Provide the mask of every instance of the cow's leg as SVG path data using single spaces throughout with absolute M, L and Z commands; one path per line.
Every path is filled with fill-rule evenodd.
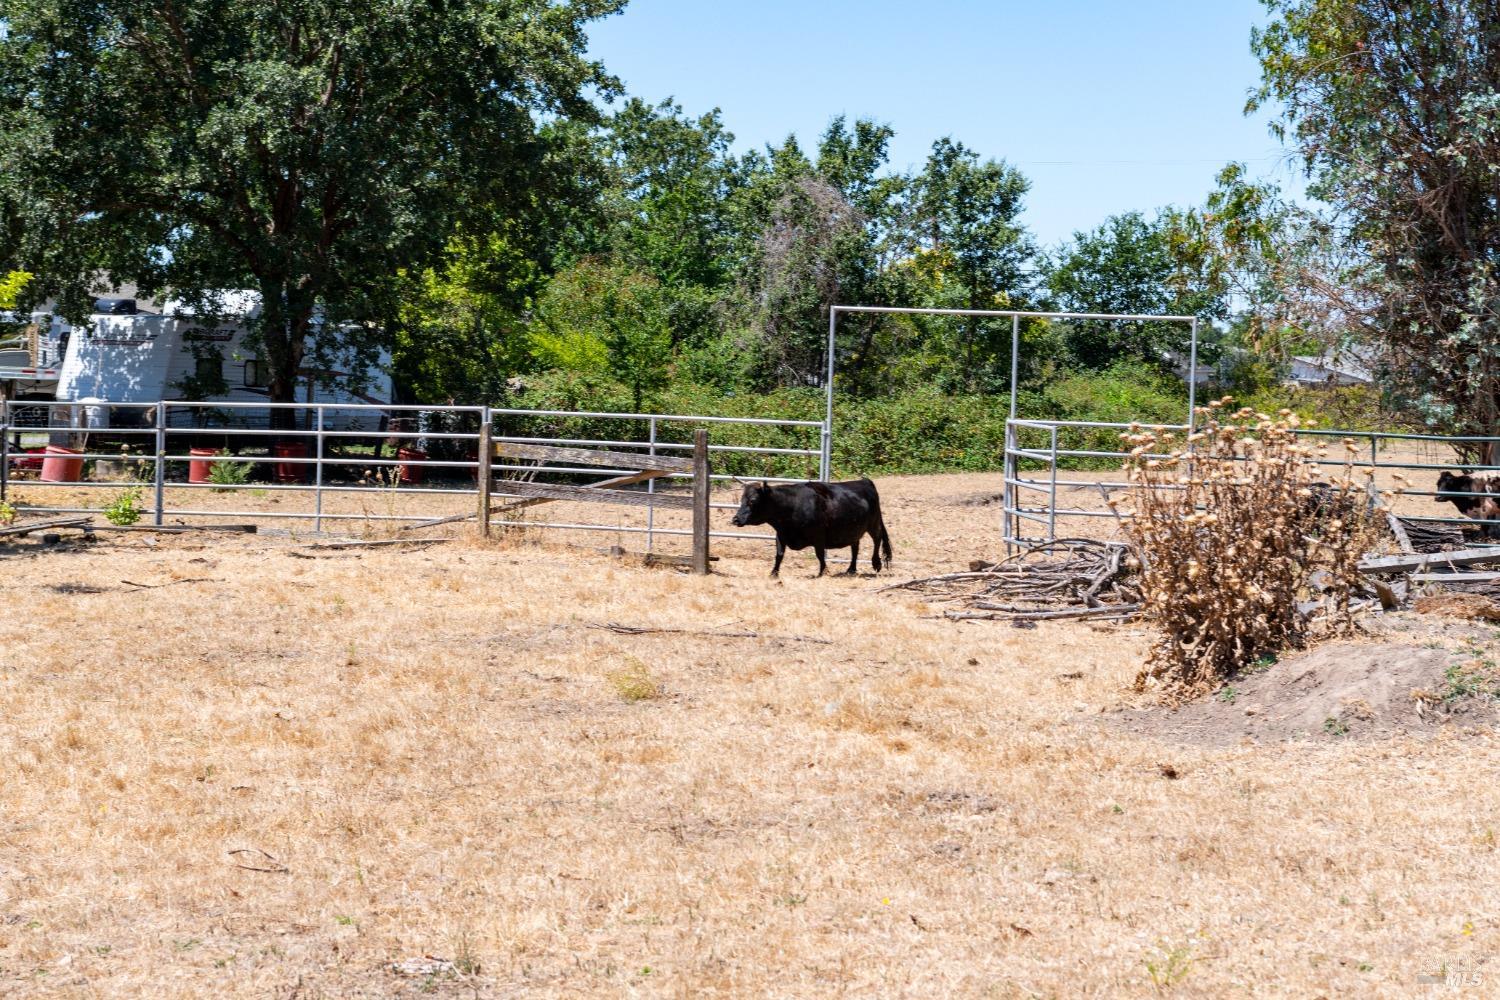
M 777 535 L 776 542 L 776 552 L 772 570 L 770 575 L 774 578 L 778 577 L 780 568 L 785 554 L 786 548 L 785 544 L 781 538 Z
M 872 540 L 873 552 L 871 561 L 873 569 L 877 574 L 882 570 L 882 562 L 880 552 L 880 531 L 878 528 L 870 532 Z
M 815 548 L 815 552 L 820 566 L 818 578 L 826 574 L 826 549 L 820 546 Z
M 857 563 L 860 546 L 860 538 L 856 538 L 852 544 L 851 549 L 851 563 L 846 571 L 846 575 L 857 575 Z

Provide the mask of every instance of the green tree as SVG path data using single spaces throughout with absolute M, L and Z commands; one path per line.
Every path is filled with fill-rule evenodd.
M 1225 292 L 1225 300 L 1233 306 L 1224 342 L 1241 351 L 1240 365 L 1261 372 L 1260 382 L 1271 383 L 1292 354 L 1334 351 L 1349 347 L 1352 329 L 1341 315 L 1306 306 L 1323 297 L 1304 281 L 1312 275 L 1337 273 L 1339 251 L 1332 227 L 1315 213 L 1286 200 L 1275 185 L 1250 181 L 1242 164 L 1226 165 L 1202 209 L 1181 214 L 1182 225 L 1172 235 L 1203 263 L 1203 276 Z
M 21 260 L 37 274 L 37 292 L 60 295 L 64 313 L 79 315 L 97 276 L 190 298 L 213 289 L 250 286 L 262 293 L 259 333 L 269 363 L 271 398 L 289 402 L 319 309 L 329 331 L 389 321 L 403 270 L 420 271 L 438 260 L 455 230 L 486 231 L 494 218 L 521 219 L 577 192 L 579 126 L 599 119 L 592 96 L 616 86 L 585 53 L 584 24 L 619 9 L 625 0 L 449 0 L 445 3 L 219 0 L 165 3 L 13 0 L 5 5 L 6 33 L 0 37 L 0 171 L 25 217 Z
M 8 313 L 16 309 L 21 305 L 23 294 L 32 277 L 30 273 L 22 271 L 0 272 L 0 313 Z M 13 315 L 9 318 L 0 315 L 0 346 L 21 346 L 11 339 L 25 326 L 26 315 Z
M 760 335 L 762 381 L 769 384 L 816 385 L 825 377 L 829 307 L 836 303 L 903 305 L 913 302 L 911 271 L 901 266 L 915 245 L 908 222 L 909 177 L 885 171 L 891 127 L 863 119 L 850 124 L 843 116 L 835 118 L 819 138 L 815 161 L 807 157 L 794 137 L 762 156 L 746 157 L 747 181 L 730 204 L 748 241 L 741 272 L 743 295 Z M 885 329 L 876 317 L 851 317 L 841 322 L 836 361 L 846 387 L 856 392 L 874 391 L 882 370 L 895 360 L 890 350 L 897 342 L 878 336 Z
M 912 181 L 908 174 L 886 172 L 889 144 L 895 133 L 890 126 L 862 119 L 850 125 L 842 115 L 833 120 L 820 138 L 815 173 L 859 213 L 863 229 L 841 245 L 839 297 L 843 303 L 894 306 L 919 305 L 923 295 L 916 270 L 902 266 L 918 245 L 910 224 L 909 205 Z M 876 314 L 845 314 L 840 320 L 836 347 L 842 388 L 856 395 L 871 395 L 895 384 L 902 355 L 918 346 L 913 342 L 911 324 Z M 820 315 L 820 324 L 826 325 L 826 311 Z
M 512 394 L 512 378 L 535 366 L 528 337 L 526 315 L 533 305 L 533 297 L 543 285 L 542 263 L 515 240 L 494 232 L 476 238 L 461 234 L 451 239 L 444 261 L 407 278 L 407 285 L 398 308 L 392 361 L 397 383 L 417 401 L 469 405 L 495 404 Z
M 1046 268 L 1046 286 L 1054 302 L 1064 312 L 1196 316 L 1209 320 L 1227 317 L 1227 290 L 1222 259 L 1205 237 L 1201 213 L 1167 209 L 1150 221 L 1139 211 L 1113 216 L 1092 232 L 1079 232 Z M 1186 324 L 1125 321 L 1070 321 L 1064 342 L 1075 362 L 1086 369 L 1103 370 L 1119 361 L 1136 360 L 1161 367 L 1169 354 L 1185 357 L 1191 333 Z
M 731 236 L 723 204 L 736 182 L 734 161 L 728 151 L 734 137 L 724 129 L 717 110 L 689 120 L 671 100 L 654 106 L 633 98 L 610 120 L 609 143 L 615 174 L 609 209 L 614 224 L 612 238 L 598 249 L 613 251 L 657 279 L 669 296 L 669 309 L 678 341 L 697 342 L 709 320 L 708 309 L 718 291 L 728 284 L 732 273 Z
M 1020 308 L 1031 298 L 1031 282 L 1028 271 L 1036 253 L 1035 242 L 1019 221 L 1030 183 L 1020 172 L 1001 161 L 981 161 L 977 153 L 948 137 L 936 142 L 921 174 L 914 179 L 912 224 L 941 298 L 933 304 L 974 310 Z M 962 362 L 961 389 L 997 389 L 1009 383 L 1010 324 L 972 318 L 962 321 L 956 351 Z
M 663 306 L 660 284 L 650 276 L 605 260 L 587 258 L 555 276 L 538 303 L 537 318 L 532 331 L 533 350 L 544 367 L 606 375 L 628 388 L 636 413 L 669 383 L 673 356 L 670 330 Z
M 0 310 L 13 310 L 17 308 L 21 300 L 22 293 L 33 277 L 29 272 L 19 271 L 0 273 Z
M 1417 408 L 1433 426 L 1469 434 L 1500 433 L 1500 203 L 1495 196 L 1500 143 L 1500 8 L 1496 0 L 1268 0 L 1271 22 L 1252 37 L 1264 79 L 1249 108 L 1280 107 L 1275 131 L 1298 148 L 1311 178 L 1309 193 L 1332 208 L 1325 226 L 1333 252 L 1318 266 L 1293 276 L 1294 299 L 1310 325 L 1340 325 L 1381 345 L 1387 357 L 1383 381 L 1401 400 Z
M 731 337 L 726 335 L 726 318 L 736 315 L 734 288 L 740 257 L 732 201 L 746 177 L 739 161 L 728 153 L 734 137 L 725 129 L 716 110 L 694 118 L 671 99 L 654 105 L 633 97 L 610 118 L 600 140 L 607 169 L 597 212 L 581 213 L 569 224 L 563 254 L 565 262 L 590 257 L 619 263 L 622 273 L 645 273 L 657 282 L 656 300 L 668 324 L 673 344 L 695 377 L 728 387 L 740 381 L 744 373 Z

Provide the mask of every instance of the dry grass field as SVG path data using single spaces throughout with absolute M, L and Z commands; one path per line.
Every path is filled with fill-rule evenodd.
M 1498 756 L 1491 736 L 1446 729 L 1431 737 L 1182 744 L 1112 726 L 1147 642 L 1133 629 L 952 623 L 872 577 L 814 579 L 810 553 L 789 559 L 780 582 L 768 580 L 769 547 L 723 546 L 714 576 L 700 579 L 598 551 L 633 538 L 461 541 L 422 550 L 311 551 L 292 538 L 126 535 L 48 549 L 28 541 L 3 550 L 0 683 L 0 997 L 1131 997 L 1488 995 L 1500 980 Z M 999 506 L 966 502 L 999 489 L 998 476 L 952 476 L 883 481 L 899 579 L 954 568 L 998 550 Z M 606 623 L 684 631 L 620 635 Z M 1462 640 L 1493 650 L 1490 631 Z

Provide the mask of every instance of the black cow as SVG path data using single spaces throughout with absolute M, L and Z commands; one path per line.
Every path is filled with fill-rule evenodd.
M 813 547 L 818 558 L 821 577 L 826 571 L 826 549 L 850 547 L 852 551 L 848 574 L 856 574 L 860 542 L 869 533 L 876 547 L 871 561 L 876 572 L 882 569 L 882 551 L 887 564 L 892 560 L 891 542 L 882 517 L 878 492 L 874 483 L 867 478 L 855 481 L 835 483 L 809 482 L 800 484 L 771 486 L 764 482 L 744 484 L 741 504 L 731 523 L 737 526 L 770 524 L 776 532 L 776 554 L 771 576 L 777 577 L 787 547 L 798 550 Z
M 1437 486 L 1438 495 L 1434 498 L 1437 503 L 1452 502 L 1465 517 L 1477 520 L 1488 521 L 1500 520 L 1500 498 L 1489 494 L 1500 494 L 1500 478 L 1494 473 L 1483 473 L 1477 474 L 1467 471 L 1456 473 L 1444 469 L 1439 475 Z M 1500 536 L 1497 525 L 1488 524 L 1483 526 L 1483 533 L 1490 538 Z

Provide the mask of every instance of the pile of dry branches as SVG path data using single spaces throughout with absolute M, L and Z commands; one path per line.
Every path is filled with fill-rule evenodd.
M 971 571 L 909 581 L 886 589 L 917 590 L 941 602 L 963 605 L 961 609 L 945 610 L 944 616 L 954 620 L 991 620 L 1030 621 L 1085 618 L 1116 619 L 1130 616 L 1140 608 L 1140 592 L 1133 578 L 1132 562 L 1124 545 L 1084 539 L 1063 539 L 1029 548 L 996 564 L 976 564 Z
M 1327 451 L 1298 441 L 1298 418 L 1286 409 L 1274 417 L 1244 408 L 1230 413 L 1228 397 L 1200 410 L 1200 430 L 1184 441 L 1170 433 L 1133 429 L 1122 437 L 1131 450 L 1126 468 L 1133 485 L 1123 521 L 1133 554 L 1139 559 L 1143 615 L 1159 633 L 1137 687 L 1159 689 L 1169 697 L 1189 697 L 1211 688 L 1261 656 L 1304 644 L 1310 624 L 1307 602 L 1317 573 L 1327 625 L 1336 632 L 1352 627 L 1351 594 L 1362 583 L 1358 563 L 1373 544 L 1384 515 L 1371 501 L 1368 476 L 1357 474 L 1351 461 L 1355 446 L 1348 440 L 1340 475 L 1320 483 L 1318 461 Z

